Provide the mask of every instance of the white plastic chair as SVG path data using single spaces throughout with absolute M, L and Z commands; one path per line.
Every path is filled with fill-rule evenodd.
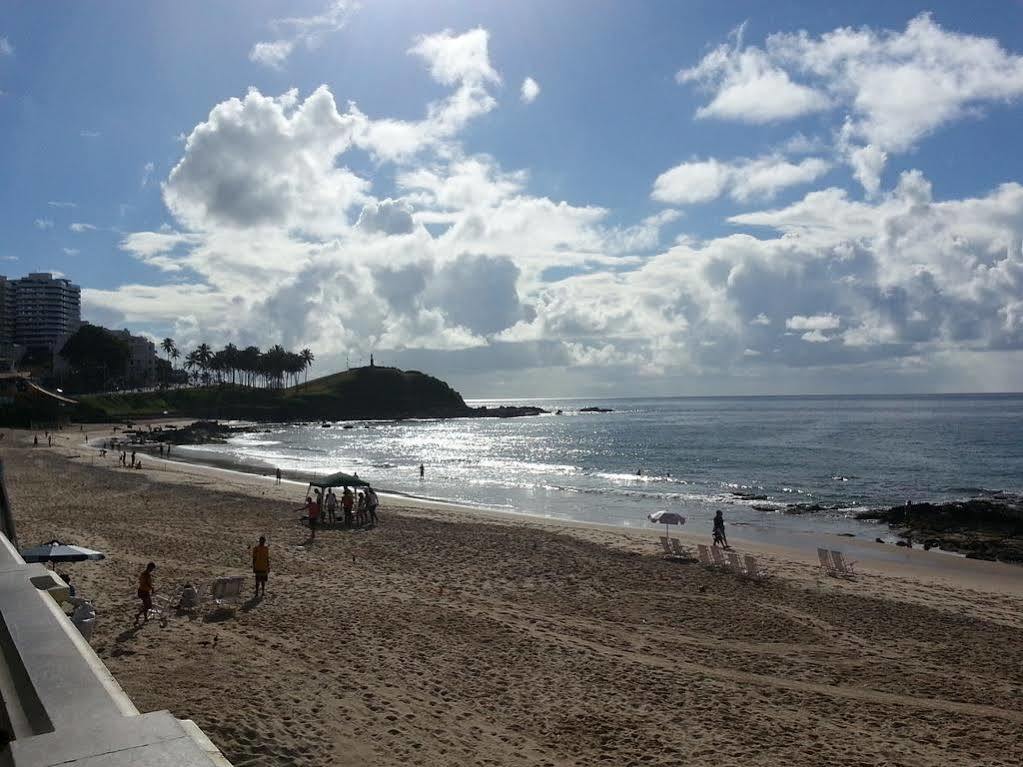
M 832 561 L 830 552 L 823 548 L 818 548 L 817 551 L 821 566 L 827 575 L 831 576 L 837 573 L 835 566 Z
M 846 561 L 842 552 L 833 550 L 830 553 L 836 572 L 844 577 L 856 577 L 853 568 L 856 563 L 855 561 L 849 562 Z

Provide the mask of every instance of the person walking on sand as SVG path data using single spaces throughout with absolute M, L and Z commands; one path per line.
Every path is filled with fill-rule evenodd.
M 422 462 L 419 466 L 419 475 L 420 479 L 423 479 L 425 474 L 425 467 L 423 463 Z
M 137 594 L 142 603 L 139 612 L 135 615 L 134 625 L 138 626 L 139 619 L 144 618 L 143 623 L 148 622 L 149 616 L 149 611 L 153 608 L 152 595 L 155 590 L 153 579 L 153 574 L 157 565 L 153 562 L 149 562 L 144 570 L 139 577 L 139 584 Z
M 717 509 L 713 522 L 713 546 L 721 546 L 726 549 L 730 549 L 725 532 L 725 525 L 723 517 L 723 512 Z
M 270 568 L 270 555 L 265 536 L 260 536 L 258 543 L 252 550 L 252 564 L 255 580 L 255 598 L 265 597 L 265 590 Z
M 275 482 L 276 486 L 281 484 L 281 480 L 282 474 L 281 475 L 281 470 L 278 466 L 278 468 L 276 468 L 276 478 Z

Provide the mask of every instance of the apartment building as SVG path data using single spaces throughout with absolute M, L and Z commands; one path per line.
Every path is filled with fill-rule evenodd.
M 45 348 L 56 352 L 66 339 L 78 329 L 81 321 L 80 298 L 80 287 L 63 278 L 57 278 L 48 273 L 31 273 L 25 277 L 13 280 L 0 276 L 0 344 L 12 343 L 28 349 Z

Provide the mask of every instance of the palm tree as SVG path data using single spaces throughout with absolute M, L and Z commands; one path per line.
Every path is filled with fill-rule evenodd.
M 167 355 L 168 361 L 173 369 L 172 359 L 176 354 L 176 346 L 174 340 L 169 337 L 165 337 L 159 346 Z M 165 380 L 165 385 L 169 382 Z
M 305 382 L 308 383 L 308 370 L 315 358 L 314 353 L 308 348 L 303 348 L 299 354 L 303 364 L 303 369 L 305 372 Z
M 198 350 L 191 350 L 186 356 L 184 366 L 190 373 L 190 377 L 194 382 L 198 380 L 198 375 L 195 371 L 202 366 L 199 357 Z
M 200 370 L 200 376 L 203 381 L 208 384 L 209 380 L 209 372 L 213 358 L 213 353 L 211 348 L 207 343 L 202 343 L 194 350 L 195 360 Z

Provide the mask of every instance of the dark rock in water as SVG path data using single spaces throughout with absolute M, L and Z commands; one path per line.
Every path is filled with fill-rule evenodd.
M 187 444 L 214 444 L 223 443 L 231 434 L 249 431 L 248 427 L 233 427 L 221 424 L 217 421 L 200 421 L 172 430 L 155 431 L 145 437 L 151 441 L 178 445 Z
M 970 558 L 1023 563 L 1023 499 L 1002 493 L 998 498 L 988 497 L 938 504 L 924 503 L 899 505 L 886 510 L 880 509 L 858 514 L 857 519 L 872 519 L 886 522 L 907 540 L 923 540 L 925 549 L 936 548 L 960 553 Z
M 884 544 L 885 542 L 882 538 L 878 537 L 876 539 L 875 537 L 875 542 L 878 543 Z
M 785 509 L 785 514 L 798 514 L 815 513 L 829 511 L 834 511 L 840 508 L 838 505 L 827 505 L 816 503 L 811 504 L 803 503 L 789 504 Z
M 506 418 L 541 415 L 549 412 L 542 408 L 531 406 L 504 406 L 488 408 L 484 406 L 480 408 L 473 409 L 470 415 L 477 417 L 485 417 Z
M 752 500 L 763 501 L 768 500 L 768 496 L 762 494 L 758 494 L 741 491 L 732 491 L 732 495 L 743 500 Z
M 756 504 L 751 505 L 751 509 L 758 511 L 765 512 L 772 512 L 777 510 L 776 507 Z
M 589 407 L 581 408 L 579 412 L 606 413 L 613 412 L 613 409 L 594 406 Z
M 856 534 L 850 533 L 839 533 L 838 536 L 841 537 L 845 537 L 854 538 Z
M 901 547 L 906 547 L 910 548 L 912 547 L 910 543 L 909 543 L 905 541 L 901 540 L 896 542 L 896 546 Z

